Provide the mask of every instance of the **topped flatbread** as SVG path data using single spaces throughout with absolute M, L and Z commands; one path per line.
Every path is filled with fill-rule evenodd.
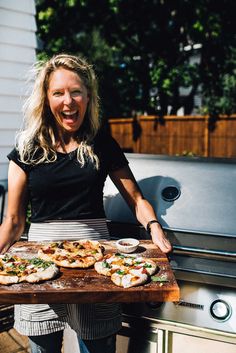
M 150 276 L 154 274 L 158 269 L 157 264 L 151 259 L 139 256 L 126 255 L 117 253 L 112 255 L 111 253 L 104 256 L 102 260 L 95 263 L 94 267 L 96 271 L 100 274 L 111 277 L 111 281 L 115 284 L 122 287 L 127 288 L 145 284 Z
M 29 259 L 24 258 L 8 253 L 4 253 L 6 254 L 0 255 L 0 284 L 6 285 L 24 282 L 36 283 L 44 280 L 48 280 L 53 278 L 59 273 L 59 269 L 53 262 L 49 261 L 45 261 L 39 258 L 33 257 L 35 258 Z
M 142 273 L 142 271 L 133 269 L 127 269 L 118 270 L 111 274 L 111 281 L 118 286 L 120 286 L 124 288 L 128 288 L 145 284 L 146 283 L 148 279 L 148 275 L 146 273 Z
M 103 257 L 104 248 L 98 241 L 86 240 L 70 241 L 64 240 L 66 241 L 50 242 L 40 247 L 38 251 L 38 256 L 43 259 L 52 261 L 59 266 L 71 268 L 88 268 L 94 265 L 96 261 L 101 260 Z
M 125 269 L 142 270 L 142 273 L 146 273 L 148 275 L 153 275 L 157 270 L 158 266 L 153 260 L 139 256 L 126 255 L 118 253 L 114 254 L 108 253 L 110 254 L 105 255 L 102 260 L 95 263 L 94 267 L 97 272 L 106 276 L 110 276 L 117 270 Z

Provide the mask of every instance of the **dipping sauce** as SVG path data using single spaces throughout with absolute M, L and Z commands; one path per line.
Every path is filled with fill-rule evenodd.
M 137 248 L 139 244 L 139 241 L 137 239 L 133 238 L 123 238 L 125 239 L 121 239 L 117 241 L 116 242 L 116 246 L 118 250 L 125 253 L 129 253 L 134 252 Z
M 123 246 L 132 246 L 133 244 L 126 242 L 120 241 L 119 244 Z

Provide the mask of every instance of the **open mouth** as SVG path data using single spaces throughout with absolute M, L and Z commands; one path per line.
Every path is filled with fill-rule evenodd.
M 61 112 L 61 113 L 63 117 L 64 120 L 65 118 L 67 122 L 73 122 L 79 118 L 79 114 L 78 111 L 75 110 L 70 112 L 65 111 Z

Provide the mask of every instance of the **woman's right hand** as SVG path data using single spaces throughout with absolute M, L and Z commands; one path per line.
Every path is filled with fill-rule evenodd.
M 19 221 L 16 223 L 11 217 L 7 216 L 6 217 L 0 227 L 0 254 L 2 254 L 6 252 L 21 236 L 24 230 L 24 224 L 25 224 L 24 220 Z
M 26 217 L 26 209 L 28 201 L 27 184 L 27 175 L 17 164 L 10 160 L 9 166 L 8 177 L 8 203 L 6 215 L 0 227 L 0 253 L 6 252 L 12 244 L 20 238 L 24 230 Z

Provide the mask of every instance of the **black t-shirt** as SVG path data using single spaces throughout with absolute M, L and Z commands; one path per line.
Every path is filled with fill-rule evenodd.
M 109 172 L 117 170 L 128 165 L 128 162 L 117 142 L 109 135 L 100 134 L 94 140 L 94 150 L 99 158 L 100 166 L 98 171 L 88 159 L 83 168 L 77 160 L 76 151 L 71 152 L 67 154 L 57 152 L 57 161 L 50 163 L 43 163 L 36 165 L 31 165 L 23 163 L 19 160 L 19 156 L 16 148 L 8 155 L 8 159 L 13 161 L 25 171 L 28 177 L 28 185 L 29 199 L 31 206 L 31 222 L 40 222 L 54 220 L 74 220 L 92 218 L 100 218 L 105 217 L 103 202 L 103 189 L 105 180 Z

